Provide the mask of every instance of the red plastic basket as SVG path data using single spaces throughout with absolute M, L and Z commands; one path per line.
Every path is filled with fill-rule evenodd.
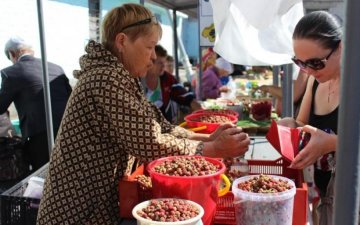
M 287 168 L 289 165 L 289 163 L 281 158 L 278 159 L 273 161 L 265 160 L 248 160 L 250 174 L 262 174 L 277 175 L 286 177 L 290 179 L 294 180 L 296 187 L 296 192 L 294 200 L 293 219 L 293 225 L 304 225 L 307 223 L 308 191 L 307 184 L 304 182 L 302 170 L 295 170 Z M 231 192 L 226 195 L 222 197 L 218 198 L 216 214 L 215 215 L 215 224 L 236 224 L 234 204 L 233 206 L 234 195 Z
M 220 123 L 214 123 L 200 122 L 199 119 L 200 117 L 212 115 L 217 116 L 224 116 L 230 119 L 231 121 L 231 123 L 236 124 L 238 120 L 239 119 L 235 116 L 227 114 L 217 113 L 194 113 L 185 117 L 185 120 L 187 124 L 187 126 L 191 128 L 200 127 L 206 126 L 206 129 L 201 130 L 201 133 L 211 133 L 215 131 L 220 125 Z

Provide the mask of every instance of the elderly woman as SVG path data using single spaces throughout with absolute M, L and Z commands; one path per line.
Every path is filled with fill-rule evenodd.
M 222 126 L 211 135 L 196 134 L 179 127 L 174 126 L 167 122 L 155 105 L 148 102 L 141 88 L 139 78 L 144 76 L 149 68 L 153 66 L 156 56 L 154 48 L 161 36 L 161 28 L 152 13 L 143 6 L 135 4 L 126 4 L 110 11 L 103 20 L 102 45 L 91 40 L 85 49 L 87 53 L 80 58 L 81 70 L 74 72 L 79 80 L 69 100 L 61 125 L 52 154 L 48 173 L 38 215 L 37 224 L 49 225 L 54 224 L 117 224 L 119 220 L 118 213 L 117 182 L 122 177 L 129 174 L 136 161 L 148 161 L 171 155 L 192 155 L 196 154 L 214 157 L 232 157 L 244 154 L 250 142 L 248 136 L 240 129 L 228 124 Z

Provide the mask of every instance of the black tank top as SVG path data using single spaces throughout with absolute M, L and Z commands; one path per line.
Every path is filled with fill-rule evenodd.
M 323 130 L 330 129 L 336 134 L 337 134 L 338 113 L 338 107 L 328 114 L 324 115 L 317 115 L 314 113 L 315 103 L 315 94 L 319 83 L 315 80 L 313 85 L 312 92 L 312 100 L 310 113 L 309 118 L 309 125 L 310 125 Z
M 330 130 L 337 134 L 338 112 L 338 107 L 328 114 L 324 115 L 316 115 L 314 112 L 315 98 L 315 94 L 319 83 L 315 80 L 313 85 L 312 92 L 312 100 L 310 113 L 309 118 L 309 125 L 313 126 L 319 129 L 325 130 L 326 132 L 330 132 Z M 328 164 L 333 164 L 335 159 L 334 158 L 334 153 L 331 153 L 324 155 L 318 159 L 314 166 L 315 168 L 314 175 L 315 185 L 319 188 L 321 197 L 325 196 L 327 187 L 331 176 L 331 166 Z

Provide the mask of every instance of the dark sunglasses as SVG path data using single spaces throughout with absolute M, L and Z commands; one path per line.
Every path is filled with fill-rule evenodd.
M 158 24 L 157 18 L 154 16 L 150 17 L 152 18 L 148 18 L 137 22 L 126 26 L 122 28 L 124 29 L 120 30 L 122 31 L 131 27 L 142 25 L 151 24 L 149 23 Z
M 323 69 L 326 65 L 326 63 L 333 53 L 338 47 L 338 45 L 336 45 L 336 47 L 332 49 L 330 53 L 324 58 L 323 59 L 315 58 L 306 60 L 305 62 L 300 60 L 294 57 L 292 59 L 293 62 L 302 69 L 304 69 L 308 67 L 314 70 L 319 70 Z

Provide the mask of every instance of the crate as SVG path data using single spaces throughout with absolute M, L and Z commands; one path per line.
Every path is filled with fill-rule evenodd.
M 41 168 L 18 183 L 0 195 L 0 209 L 1 225 L 32 225 L 36 224 L 36 221 L 38 209 L 40 203 L 40 199 L 31 198 L 27 197 L 22 197 L 28 184 L 29 179 L 34 176 L 45 178 L 47 173 L 48 163 Z
M 121 218 L 133 218 L 132 214 L 132 210 L 138 203 L 151 199 L 152 195 L 152 194 L 151 190 L 143 190 L 135 179 L 137 175 L 140 175 L 147 174 L 144 165 L 141 165 L 129 176 L 119 181 L 118 185 L 119 201 L 120 202 L 119 206 L 119 214 Z
M 296 193 L 294 198 L 293 219 L 293 225 L 307 225 L 308 190 L 307 185 L 304 181 L 303 174 L 301 170 L 295 170 L 287 168 L 290 164 L 281 158 L 278 159 L 273 161 L 265 160 L 248 160 L 249 168 L 249 174 L 261 174 L 277 175 L 286 177 L 293 180 L 296 186 Z M 235 215 L 235 209 L 233 204 L 234 196 L 230 191 L 228 194 L 224 196 L 219 198 L 217 204 L 217 209 L 214 222 L 216 224 L 236 224 Z

